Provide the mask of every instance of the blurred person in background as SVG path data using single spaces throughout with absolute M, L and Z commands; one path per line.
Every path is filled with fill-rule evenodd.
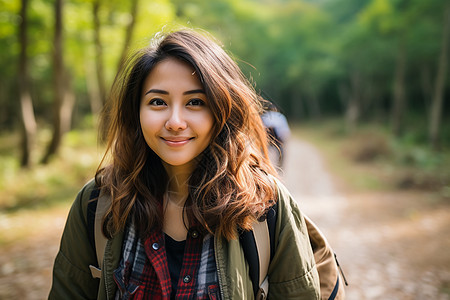
M 112 91 L 112 108 L 105 110 L 104 117 L 109 123 L 107 150 L 95 176 L 79 193 L 70 211 L 54 266 L 52 286 L 49 299 L 254 299 L 258 288 L 253 285 L 239 239 L 240 233 L 252 230 L 253 224 L 266 216 L 276 202 L 277 216 L 275 229 L 276 247 L 268 269 L 269 299 L 320 299 L 319 280 L 303 214 L 277 176 L 268 156 L 266 133 L 260 117 L 262 108 L 257 95 L 234 61 L 210 38 L 190 30 L 180 30 L 156 38 L 153 45 L 140 51 L 130 59 L 116 79 Z M 107 199 L 106 212 L 101 217 L 101 232 L 107 239 L 105 250 L 95 247 L 88 208 L 91 203 L 100 203 L 100 199 Z M 102 250 L 103 259 L 97 260 L 96 250 Z
M 268 102 L 267 107 L 261 117 L 264 125 L 266 129 L 269 136 L 269 154 L 272 161 L 280 170 L 283 166 L 285 154 L 285 147 L 290 137 L 291 133 L 288 122 L 286 118 L 277 108 L 272 102 Z

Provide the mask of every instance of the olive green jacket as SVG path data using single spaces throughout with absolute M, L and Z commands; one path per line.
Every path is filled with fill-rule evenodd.
M 113 278 L 113 272 L 117 267 L 121 258 L 121 253 L 123 238 L 123 233 L 118 234 L 108 241 L 105 250 L 101 279 L 93 279 L 88 265 L 98 266 L 95 251 L 88 238 L 87 215 L 87 206 L 92 190 L 96 187 L 93 180 L 83 187 L 72 206 L 68 217 L 62 238 L 60 248 L 54 263 L 52 288 L 48 299 L 114 299 L 116 291 L 116 285 Z M 277 180 L 278 190 L 278 211 L 275 238 L 276 251 L 268 269 L 269 283 L 269 290 L 268 299 L 320 299 L 319 279 L 312 252 L 304 219 L 296 203 L 282 184 Z M 239 240 L 229 241 L 215 234 L 215 253 L 221 294 L 223 299 L 254 299 L 253 290 L 248 268 Z

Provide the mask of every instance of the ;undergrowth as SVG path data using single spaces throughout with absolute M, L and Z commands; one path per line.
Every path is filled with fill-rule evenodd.
M 7 213 L 22 209 L 28 209 L 47 206 L 60 202 L 72 201 L 77 192 L 88 179 L 93 177 L 102 153 L 97 144 L 96 131 L 87 129 L 71 131 L 65 135 L 59 154 L 46 165 L 36 164 L 28 169 L 21 169 L 18 162 L 19 151 L 17 151 L 18 139 L 17 135 L 9 133 L 0 135 L 1 154 L 0 161 L 0 212 Z M 44 130 L 37 140 L 43 140 L 47 134 Z M 43 150 L 38 148 L 35 152 L 37 157 Z
M 391 135 L 388 129 L 378 125 L 369 125 L 361 126 L 350 133 L 346 133 L 344 124 L 340 121 L 333 120 L 317 123 L 297 124 L 293 126 L 294 133 L 299 137 L 310 141 L 317 145 L 326 156 L 328 166 L 352 188 L 359 190 L 371 190 L 402 189 L 430 191 L 443 198 L 450 199 L 450 150 L 446 149 L 435 151 L 426 144 L 406 134 L 402 137 L 396 138 Z

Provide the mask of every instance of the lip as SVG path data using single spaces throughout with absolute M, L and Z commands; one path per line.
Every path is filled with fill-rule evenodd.
M 175 147 L 179 147 L 183 146 L 188 143 L 194 138 L 192 137 L 161 137 L 161 138 L 165 144 L 166 143 L 168 146 Z

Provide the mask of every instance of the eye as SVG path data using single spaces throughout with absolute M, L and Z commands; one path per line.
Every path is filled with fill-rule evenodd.
M 161 99 L 159 98 L 153 98 L 155 99 L 151 99 L 149 103 L 149 105 L 156 106 L 163 106 L 167 104 Z
M 206 104 L 203 100 L 198 98 L 194 98 L 189 101 L 187 105 L 192 106 L 204 106 Z

